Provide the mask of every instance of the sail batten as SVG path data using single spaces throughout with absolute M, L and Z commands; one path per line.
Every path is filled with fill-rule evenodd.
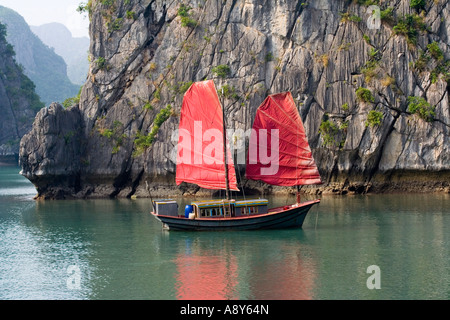
M 272 185 L 287 186 L 321 184 L 320 175 L 313 157 L 300 116 L 295 106 L 295 103 L 290 92 L 286 92 L 268 96 L 258 109 L 255 118 L 249 145 L 249 151 L 247 159 L 246 174 L 247 179 L 256 180 L 260 180 Z M 267 158 L 262 158 L 261 151 Z
M 179 185 L 183 182 L 195 184 L 202 188 L 219 190 L 220 189 L 226 190 L 227 186 L 226 182 L 223 135 L 224 135 L 222 108 L 213 81 L 194 82 L 184 95 L 180 118 L 178 148 L 177 153 L 176 184 Z M 232 160 L 230 149 L 227 148 L 227 159 L 229 190 L 238 190 L 234 164 Z

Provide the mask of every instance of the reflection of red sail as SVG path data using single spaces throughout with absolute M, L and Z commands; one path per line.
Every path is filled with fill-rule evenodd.
M 233 255 L 225 255 L 227 257 L 203 255 L 181 255 L 176 260 L 178 270 L 177 283 L 177 299 L 182 300 L 235 300 L 239 298 L 236 287 L 238 282 L 237 279 L 238 271 L 236 259 Z
M 246 171 L 247 179 L 260 180 L 272 185 L 287 186 L 322 184 L 320 176 L 311 152 L 300 116 L 296 108 L 290 92 L 270 95 L 261 105 L 257 111 L 253 126 L 253 129 L 250 141 Z M 271 159 L 271 166 L 273 161 L 277 161 L 276 169 L 271 172 L 267 170 L 268 164 L 261 158 L 262 154 L 269 155 L 275 151 L 278 151 L 279 155 L 277 159 Z M 272 135 L 274 135 L 275 141 L 278 145 L 272 145 Z
M 176 173 L 176 183 L 178 185 L 184 182 L 196 184 L 202 188 L 213 189 L 226 189 L 225 169 L 223 151 L 223 114 L 214 83 L 213 81 L 205 81 L 192 84 L 188 91 L 185 93 L 181 111 Z M 229 186 L 230 190 L 238 190 L 236 180 L 235 168 L 231 156 L 231 152 L 227 148 L 227 157 Z
M 287 257 L 281 260 L 268 262 L 260 272 L 258 276 L 251 285 L 253 295 L 252 299 L 263 300 L 309 300 L 313 299 L 313 294 L 315 279 L 315 268 L 304 260 L 291 252 L 286 252 Z M 297 248 L 292 248 L 293 251 L 297 251 Z

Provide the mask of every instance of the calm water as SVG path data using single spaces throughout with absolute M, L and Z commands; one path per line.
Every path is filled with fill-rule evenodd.
M 200 233 L 162 231 L 159 222 L 149 215 L 150 201 L 146 199 L 128 200 L 51 201 L 34 202 L 35 189 L 29 182 L 18 174 L 19 168 L 0 166 L 0 299 L 243 299 L 450 299 L 450 195 L 381 195 L 336 197 L 324 196 L 320 205 L 311 210 L 302 229 L 275 231 Z M 369 289 L 367 283 L 370 276 L 370 283 L 381 284 L 381 289 Z M 367 268 L 372 265 L 379 266 L 379 271 L 367 273 Z M 280 204 L 287 202 L 286 196 L 274 199 Z

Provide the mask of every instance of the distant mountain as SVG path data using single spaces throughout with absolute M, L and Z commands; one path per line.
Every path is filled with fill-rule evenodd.
M 69 29 L 64 25 L 60 23 L 51 23 L 38 26 L 30 26 L 31 30 L 48 46 L 54 48 L 56 53 L 64 59 L 67 65 L 67 73 L 70 80 L 74 83 L 81 86 L 85 82 L 89 67 L 88 56 L 89 45 L 90 41 L 88 37 L 73 37 Z
M 40 100 L 35 91 L 35 86 L 31 80 L 24 74 L 22 69 L 16 62 L 14 58 L 15 53 L 13 47 L 6 40 L 6 26 L 0 23 L 0 121 L 0 164 L 4 162 L 17 162 L 19 151 L 19 144 L 20 140 L 24 134 L 31 130 L 32 124 L 36 114 L 44 105 Z
M 72 83 L 67 76 L 67 66 L 63 58 L 55 53 L 55 51 L 46 45 L 33 33 L 23 17 L 14 11 L 6 7 L 0 6 L 0 22 L 7 25 L 7 34 L 6 39 L 14 48 L 16 55 L 16 61 L 23 66 L 25 74 L 33 81 L 36 86 L 36 91 L 44 103 L 48 105 L 52 102 L 62 102 L 67 98 L 75 96 L 78 93 L 80 86 Z

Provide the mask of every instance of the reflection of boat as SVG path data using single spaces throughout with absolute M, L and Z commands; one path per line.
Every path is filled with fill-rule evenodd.
M 258 300 L 309 300 L 313 299 L 316 279 L 316 265 L 313 258 L 302 253 L 304 245 L 300 243 L 294 246 L 283 242 L 283 244 L 275 243 L 275 246 L 271 243 L 267 251 L 276 250 L 277 254 L 272 259 L 260 259 L 258 266 L 254 261 L 252 267 L 257 268 L 258 272 L 253 272 L 247 280 L 252 293 L 252 298 Z M 258 252 L 258 256 L 265 253 Z
M 177 299 L 182 300 L 223 300 L 238 299 L 238 276 L 239 272 L 236 258 L 229 252 L 225 252 L 225 257 L 205 251 L 203 254 L 179 255 L 174 261 L 177 267 Z
M 313 299 L 317 276 L 317 264 L 314 250 L 305 237 L 305 233 L 287 230 L 286 232 L 269 231 L 239 232 L 234 232 L 232 237 L 223 237 L 213 232 L 205 233 L 198 233 L 187 238 L 183 236 L 170 234 L 170 241 L 167 245 L 177 250 L 176 258 L 172 261 L 176 267 L 174 275 L 176 295 L 176 299 L 183 300 L 234 300 L 238 299 L 251 300 L 298 300 Z
M 154 211 L 153 215 L 162 222 L 164 227 L 171 230 L 247 230 L 301 227 L 309 209 L 321 200 L 317 200 L 300 203 L 299 198 L 295 204 L 269 209 L 269 203 L 266 199 L 238 200 L 229 199 L 230 190 L 239 191 L 233 162 L 227 144 L 225 132 L 224 115 L 213 81 L 205 81 L 193 84 L 185 94 L 181 112 L 177 158 L 176 181 L 178 185 L 183 182 L 196 184 L 200 187 L 217 190 L 226 190 L 227 200 L 194 201 L 186 207 L 184 214 L 180 214 L 177 203 L 172 200 L 157 200 L 153 202 Z M 246 168 L 247 179 L 260 180 L 269 184 L 283 186 L 295 186 L 321 183 L 320 176 L 311 153 L 302 122 L 290 92 L 270 95 L 257 110 L 250 139 Z

